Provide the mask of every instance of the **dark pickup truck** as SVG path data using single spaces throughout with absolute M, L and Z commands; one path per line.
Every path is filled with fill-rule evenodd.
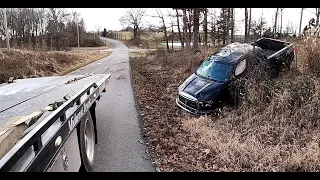
M 288 68 L 294 59 L 295 57 L 295 46 L 291 43 L 279 40 L 268 38 L 261 38 L 252 43 L 232 43 L 222 48 L 210 56 L 205 60 L 202 63 L 195 73 L 188 77 L 178 88 L 178 96 L 176 99 L 176 104 L 181 108 L 193 114 L 206 114 L 212 112 L 215 106 L 214 106 L 221 96 L 225 96 L 224 94 L 228 89 L 231 82 L 241 77 L 250 72 L 248 56 L 255 59 L 260 63 L 263 64 L 266 69 L 271 72 L 277 72 L 284 67 Z

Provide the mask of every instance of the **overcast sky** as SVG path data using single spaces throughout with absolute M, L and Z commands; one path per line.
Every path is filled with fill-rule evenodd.
M 81 13 L 81 17 L 84 19 L 87 30 L 90 31 L 96 30 L 98 26 L 101 31 L 104 27 L 108 30 L 119 30 L 123 28 L 119 21 L 120 17 L 125 14 L 125 8 L 75 8 L 73 9 Z M 283 13 L 283 28 L 287 26 L 287 24 L 291 23 L 298 33 L 299 24 L 301 8 L 284 8 Z M 275 14 L 276 8 L 252 8 L 252 18 L 253 20 L 261 18 L 261 14 L 263 11 L 263 16 L 267 22 L 270 27 L 273 23 L 272 22 Z M 244 8 L 235 8 L 236 24 L 237 30 L 236 34 L 243 34 L 244 30 L 243 24 L 244 20 Z M 147 23 L 150 24 L 160 25 L 159 19 L 150 16 L 156 14 L 155 8 L 147 8 L 146 14 L 149 16 L 144 18 Z M 311 17 L 315 17 L 315 8 L 306 8 L 303 13 L 302 29 L 307 24 Z M 174 13 L 171 8 L 160 8 L 163 14 L 166 15 L 170 13 Z M 170 18 L 166 16 L 166 22 L 170 23 Z M 217 9 L 217 15 L 219 14 Z

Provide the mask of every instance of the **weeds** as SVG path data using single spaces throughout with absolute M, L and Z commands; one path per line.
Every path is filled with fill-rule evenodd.
M 12 49 L 11 51 L 3 50 L 0 51 L 0 60 L 1 64 L 0 69 L 0 83 L 6 82 L 10 77 L 17 77 L 19 78 L 30 77 L 47 76 L 60 74 L 76 67 L 80 68 L 80 64 L 82 66 L 106 56 L 111 52 L 93 51 L 81 52 L 83 51 L 76 52 L 70 51 L 66 52 L 56 51 L 47 52 L 43 51 L 34 51 L 20 50 Z

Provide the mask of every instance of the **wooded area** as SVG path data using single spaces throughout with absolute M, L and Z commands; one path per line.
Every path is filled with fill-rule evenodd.
M 5 11 L 6 9 L 6 14 L 8 33 L 10 45 L 12 48 L 34 50 L 65 50 L 69 47 L 78 47 L 78 40 L 77 27 L 79 34 L 79 46 L 100 46 L 104 44 L 93 34 L 87 33 L 84 24 L 83 18 L 80 18 L 80 13 L 75 11 L 68 12 L 66 8 L 1 8 L 0 11 L 0 47 L 6 47 L 5 39 L 6 35 L 5 20 Z
M 300 21 L 299 34 L 290 23 L 284 28 L 282 21 L 284 8 L 275 8 L 274 16 L 272 25 L 267 24 L 266 18 L 262 12 L 260 17 L 253 19 L 252 14 L 252 8 L 240 8 L 240 10 L 244 10 L 244 35 L 242 40 L 234 34 L 240 25 L 235 23 L 235 9 L 239 9 L 239 8 L 171 8 L 175 12 L 165 16 L 161 9 L 157 7 L 156 11 L 156 15 L 150 16 L 160 19 L 159 23 L 158 30 L 164 33 L 163 41 L 166 41 L 166 49 L 170 51 L 169 41 L 178 40 L 181 44 L 182 49 L 187 48 L 192 49 L 196 52 L 199 51 L 199 44 L 206 46 L 224 45 L 236 41 L 249 42 L 261 37 L 280 38 L 291 36 L 300 36 L 303 34 L 302 30 L 305 25 L 301 25 L 303 14 L 303 10 L 306 8 L 302 8 Z M 149 28 L 141 26 L 142 19 L 149 16 L 145 13 L 146 9 L 133 8 L 127 9 L 126 13 L 120 19 L 121 24 L 125 27 L 133 27 L 134 33 L 133 39 L 140 43 L 140 32 Z M 319 23 L 319 8 L 315 8 L 316 27 Z M 170 23 L 165 22 L 169 17 L 170 19 Z M 220 11 L 219 15 L 216 11 Z

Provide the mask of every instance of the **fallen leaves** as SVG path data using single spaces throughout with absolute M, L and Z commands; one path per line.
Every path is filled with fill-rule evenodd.
M 189 67 L 176 69 L 173 67 L 181 67 L 179 66 L 173 66 L 170 64 L 163 64 L 158 58 L 150 57 L 142 57 L 131 59 L 131 63 L 133 74 L 133 79 L 135 83 L 135 89 L 137 93 L 139 103 L 141 107 L 141 115 L 144 121 L 144 126 L 148 133 L 148 140 L 150 144 L 150 148 L 155 159 L 156 169 L 158 171 L 196 171 L 203 170 L 204 163 L 199 159 L 203 158 L 202 154 L 209 151 L 197 143 L 192 143 L 197 139 L 193 139 L 194 141 L 190 141 L 192 138 L 187 132 L 182 129 L 180 109 L 175 104 L 175 100 L 178 86 L 180 85 L 176 82 L 180 82 L 190 74 L 184 72 L 186 68 L 191 68 Z M 188 56 L 192 54 L 185 54 L 179 57 L 184 57 L 190 61 L 201 61 L 201 57 L 196 55 Z M 174 63 L 183 64 L 183 62 L 174 61 Z

